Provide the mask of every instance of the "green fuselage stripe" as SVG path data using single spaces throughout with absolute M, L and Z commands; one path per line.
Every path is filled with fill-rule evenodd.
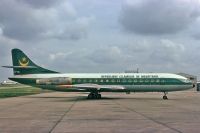
M 177 79 L 167 78 L 150 78 L 152 79 L 144 78 L 75 78 L 73 79 L 72 80 L 72 84 L 84 84 L 89 83 L 93 84 L 106 85 L 175 85 L 188 84 Z
M 186 83 L 180 80 L 171 78 L 73 78 L 72 81 L 72 85 L 77 84 L 90 84 L 107 85 L 188 85 L 192 83 Z M 36 84 L 36 79 L 26 78 L 13 78 L 12 80 L 16 81 L 20 83 L 32 85 Z

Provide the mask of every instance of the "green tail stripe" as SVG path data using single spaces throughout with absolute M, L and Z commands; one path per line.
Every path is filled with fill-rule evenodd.
M 49 73 L 57 73 L 59 72 L 52 71 L 41 67 L 37 65 L 28 58 L 21 50 L 17 49 L 12 49 L 12 56 L 13 66 L 17 66 L 15 67 L 13 67 L 14 75 L 32 74 L 36 74 Z

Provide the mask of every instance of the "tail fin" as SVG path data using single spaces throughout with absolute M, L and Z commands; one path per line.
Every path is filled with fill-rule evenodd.
M 35 74 L 50 73 L 57 73 L 59 72 L 52 71 L 41 67 L 37 65 L 28 58 L 21 50 L 17 49 L 12 49 L 12 56 L 13 66 L 3 66 L 9 68 L 13 68 L 14 74 L 15 75 L 31 74 Z

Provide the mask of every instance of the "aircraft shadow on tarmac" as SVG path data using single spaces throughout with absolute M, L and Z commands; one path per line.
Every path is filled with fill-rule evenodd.
M 65 102 L 70 101 L 68 102 L 75 101 L 94 101 L 109 100 L 121 100 L 119 99 L 126 100 L 140 100 L 144 101 L 144 100 L 146 101 L 153 100 L 157 101 L 159 100 L 163 101 L 167 101 L 162 99 L 163 98 L 153 97 L 103 97 L 100 99 L 87 99 L 87 96 L 73 96 L 69 97 L 65 96 L 67 97 L 61 96 L 25 96 L 28 98 L 38 98 L 51 99 L 55 99 L 55 101 L 67 101 Z M 178 100 L 173 98 L 171 98 L 168 100 Z

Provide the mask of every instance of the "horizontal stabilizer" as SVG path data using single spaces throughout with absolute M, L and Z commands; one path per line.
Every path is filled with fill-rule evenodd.
M 33 66 L 3 66 L 1 67 L 8 68 L 13 68 L 26 69 L 35 69 L 39 67 Z

